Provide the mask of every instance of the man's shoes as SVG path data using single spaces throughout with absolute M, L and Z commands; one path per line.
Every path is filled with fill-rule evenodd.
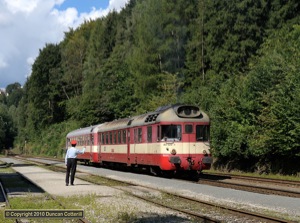
M 70 185 L 74 186 L 74 184 L 72 184 Z
M 66 183 L 66 186 L 68 186 L 68 183 Z

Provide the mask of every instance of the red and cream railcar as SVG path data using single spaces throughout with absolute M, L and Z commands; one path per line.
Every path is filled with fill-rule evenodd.
M 212 162 L 212 158 L 210 153 L 209 138 L 210 121 L 208 116 L 197 107 L 189 105 L 175 105 L 162 107 L 153 112 L 125 119 L 117 120 L 92 127 L 74 131 L 68 134 L 67 138 L 70 140 L 70 136 L 81 132 L 85 136 L 90 137 L 91 144 L 87 144 L 91 148 L 84 154 L 77 157 L 82 160 L 88 158 L 94 163 L 111 164 L 121 164 L 129 166 L 149 167 L 154 171 L 199 171 L 210 168 Z
M 75 139 L 77 142 L 76 148 L 81 150 L 85 147 L 85 153 L 83 154 L 78 155 L 78 160 L 87 163 L 92 161 L 93 162 L 98 161 L 99 163 L 98 150 L 99 145 L 98 132 L 98 128 L 102 125 L 100 124 L 101 125 L 96 125 L 88 127 L 78 129 L 68 133 L 67 136 L 67 142 L 66 146 L 67 148 L 71 146 L 70 142 Z

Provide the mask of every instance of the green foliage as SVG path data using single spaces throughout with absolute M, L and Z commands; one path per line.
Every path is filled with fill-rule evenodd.
M 13 105 L 16 107 L 18 107 L 20 101 L 23 95 L 23 91 L 20 84 L 18 83 L 13 83 L 15 84 L 11 84 L 6 87 L 6 93 L 8 94 L 6 104 L 7 102 L 7 106 L 9 107 Z
M 209 65 L 209 67 L 218 72 L 226 71 L 226 74 L 239 71 L 244 70 L 247 65 L 247 61 L 250 55 L 253 55 L 261 43 L 264 36 L 264 30 L 265 12 L 264 10 L 266 2 L 262 1 L 251 1 L 245 0 L 221 1 L 216 0 L 212 1 L 205 1 L 205 8 L 204 17 L 205 22 L 204 26 L 205 40 L 205 50 L 206 60 Z
M 58 124 L 54 124 L 47 128 L 41 131 L 40 137 L 34 141 L 30 143 L 29 148 L 28 148 L 31 152 L 32 153 L 36 155 L 40 155 L 62 157 L 65 152 L 66 144 L 66 138 L 67 133 L 73 130 L 81 127 L 78 122 L 72 121 L 68 121 L 70 122 L 63 122 Z
M 12 118 L 9 113 L 8 110 L 7 106 L 3 104 L 0 104 L 0 150 L 4 149 L 8 149 L 13 147 L 13 141 L 16 134 L 16 132 L 15 127 L 14 127 Z
M 299 93 L 300 89 L 299 74 L 300 70 L 299 63 L 299 43 L 300 31 L 299 26 L 294 26 L 294 28 L 286 27 L 279 31 L 268 39 L 264 44 L 260 52 L 261 55 L 255 59 L 255 63 L 246 77 L 231 79 L 225 83 L 221 89 L 220 94 L 216 103 L 210 111 L 213 118 L 212 133 L 215 155 L 235 160 L 254 158 L 263 165 L 270 165 L 268 171 L 283 171 L 288 165 L 283 161 L 287 159 L 295 160 L 299 155 L 300 148 L 299 127 L 300 119 L 299 112 Z
M 274 0 L 272 1 L 268 1 L 267 3 L 266 12 L 268 15 L 268 20 L 267 27 L 272 29 L 277 28 L 281 28 L 288 24 L 292 25 L 293 24 L 299 24 L 299 15 L 300 5 L 299 1 L 295 0 L 286 1 L 278 0 Z
M 40 130 L 50 124 L 55 123 L 56 119 L 63 115 L 56 109 L 60 94 L 56 92 L 59 88 L 60 81 L 61 72 L 59 71 L 60 67 L 60 63 L 61 59 L 59 46 L 52 44 L 47 44 L 43 50 L 40 50 L 40 53 L 38 57 L 35 61 L 32 67 L 32 73 L 30 78 L 28 81 L 28 103 L 30 111 L 27 111 L 28 115 L 28 118 L 31 123 L 33 128 L 37 130 Z
M 249 78 L 256 78 L 259 74 L 259 80 L 251 85 L 255 84 L 259 87 L 256 98 L 260 103 L 257 123 L 259 127 L 255 135 L 255 142 L 251 143 L 257 147 L 266 149 L 263 154 L 267 156 L 274 155 L 295 156 L 299 156 L 300 148 L 299 128 L 300 118 L 298 111 L 299 107 L 299 102 L 300 80 L 299 75 L 300 69 L 299 62 L 300 47 L 299 42 L 300 38 L 300 26 L 295 26 L 291 31 L 289 28 L 284 28 L 276 34 L 264 45 L 262 58 L 260 62 Z

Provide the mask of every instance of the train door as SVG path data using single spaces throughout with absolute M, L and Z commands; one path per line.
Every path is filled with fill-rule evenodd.
M 131 164 L 131 159 L 130 161 L 131 156 L 130 149 L 130 129 L 125 129 L 127 130 L 123 130 L 123 136 L 122 136 L 125 143 L 127 143 L 127 165 L 130 166 Z
M 101 162 L 101 144 L 103 143 L 104 139 L 104 134 L 98 133 L 97 137 L 98 141 L 97 139 L 97 146 L 96 144 L 97 148 L 98 156 L 98 160 L 97 160 L 100 164 Z
M 90 154 L 89 155 L 90 157 L 89 162 L 94 162 L 93 156 L 93 152 L 94 138 L 94 137 L 92 132 L 89 136 L 88 140 L 87 141 L 88 146 L 87 144 L 88 148 L 89 147 Z
M 146 141 L 147 149 L 146 153 L 148 154 L 152 154 L 152 126 L 147 126 L 147 137 Z
M 195 136 L 194 127 L 193 123 L 186 123 L 184 124 L 183 139 L 185 140 L 184 144 L 186 145 L 185 147 L 189 157 L 194 156 L 192 155 L 196 154 L 196 149 Z

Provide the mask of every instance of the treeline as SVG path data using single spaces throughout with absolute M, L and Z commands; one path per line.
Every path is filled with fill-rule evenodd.
M 300 3 L 296 0 L 285 1 L 281 0 L 266 1 L 232 0 L 228 1 L 218 0 L 131 0 L 121 12 L 111 12 L 106 17 L 91 21 L 87 21 L 75 30 L 71 29 L 65 33 L 64 40 L 57 44 L 48 43 L 40 52 L 33 65 L 31 74 L 22 89 L 17 83 L 7 86 L 8 97 L 2 94 L 0 112 L 0 126 L 7 125 L 0 131 L 0 143 L 2 148 L 13 147 L 20 148 L 22 152 L 60 156 L 65 143 L 65 134 L 73 129 L 151 111 L 162 105 L 178 103 L 189 103 L 198 105 L 210 115 L 212 123 L 211 128 L 211 144 L 216 168 L 237 169 L 251 171 L 285 173 L 299 173 L 300 149 L 300 17 Z

